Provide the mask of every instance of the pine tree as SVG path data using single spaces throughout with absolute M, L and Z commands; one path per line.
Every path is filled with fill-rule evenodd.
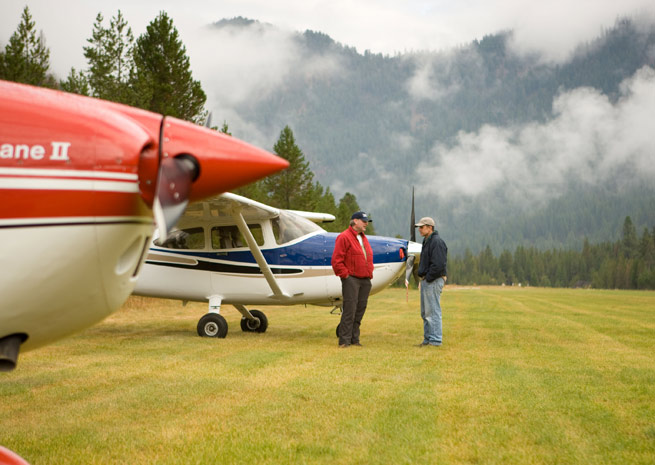
M 42 33 L 37 37 L 34 21 L 26 5 L 21 16 L 21 21 L 17 29 L 12 35 L 0 59 L 0 78 L 11 81 L 41 86 L 55 87 L 56 84 L 53 77 L 48 74 L 50 52 L 45 43 L 45 39 Z
M 272 205 L 279 208 L 302 210 L 311 210 L 311 203 L 313 191 L 313 174 L 309 168 L 309 162 L 306 161 L 303 153 L 297 145 L 292 130 L 286 125 L 273 148 L 275 153 L 289 162 L 289 167 L 282 172 L 267 178 L 262 183 Z
M 134 52 L 135 74 L 133 81 L 135 91 L 138 96 L 137 105 L 143 108 L 159 113 L 202 124 L 206 119 L 207 113 L 203 108 L 206 100 L 206 96 L 199 81 L 193 80 L 189 60 L 186 54 L 186 50 L 172 21 L 165 12 L 160 12 L 157 18 L 148 25 L 146 32 L 137 39 Z
M 635 256 L 637 252 L 638 246 L 638 241 L 637 236 L 636 229 L 630 217 L 631 216 L 627 216 L 624 222 L 622 236 L 622 245 L 624 256 L 627 258 L 631 258 Z
M 512 271 L 513 265 L 513 260 L 511 252 L 505 249 L 501 254 L 499 258 L 499 267 L 502 274 L 504 283 L 510 285 L 513 283 L 514 279 Z
M 86 40 L 90 45 L 84 48 L 84 53 L 89 65 L 87 73 L 88 81 L 93 96 L 122 103 L 131 104 L 136 103 L 136 97 L 131 85 L 134 69 L 133 51 L 134 47 L 134 36 L 120 10 L 111 20 L 109 29 L 103 26 L 103 17 L 100 12 L 96 17 L 91 38 Z
M 652 236 L 649 231 L 648 228 L 644 228 L 642 236 L 639 247 L 639 254 L 649 268 L 655 266 L 655 243 Z
M 347 192 L 340 200 L 338 205 L 334 230 L 343 231 L 349 226 L 352 214 L 357 211 L 361 211 L 361 209 L 354 194 Z M 367 228 L 366 235 L 375 235 L 375 232 L 373 222 L 370 222 Z
M 329 188 L 324 189 L 322 185 L 317 181 L 313 186 L 314 195 L 313 193 L 314 201 L 313 210 L 318 212 L 332 214 L 336 219 L 337 212 L 337 208 L 334 197 Z M 334 222 L 322 224 L 322 227 L 328 231 L 335 232 L 340 231 L 334 221 Z
M 91 95 L 100 98 L 105 98 L 106 95 L 110 95 L 112 78 L 111 73 L 111 59 L 107 51 L 108 45 L 108 32 L 102 25 L 104 19 L 101 13 L 98 13 L 93 28 L 92 37 L 86 40 L 92 45 L 84 47 L 84 55 L 87 60 L 89 65 L 87 73 L 89 85 L 91 89 Z
M 219 131 L 220 132 L 227 135 L 232 136 L 231 132 L 229 132 L 229 128 L 227 123 L 228 122 L 224 121 L 223 125 Z
M 83 72 L 77 72 L 75 68 L 72 68 L 66 81 L 61 81 L 60 86 L 62 90 L 69 92 L 87 96 L 90 96 L 90 88 L 89 83 L 87 78 Z

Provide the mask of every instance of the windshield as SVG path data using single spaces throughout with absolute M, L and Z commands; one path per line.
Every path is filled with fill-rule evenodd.
M 323 229 L 315 223 L 305 218 L 293 213 L 286 211 L 281 211 L 279 216 L 272 219 L 273 231 L 277 244 L 281 244 L 289 242 L 308 234 L 319 231 L 323 231 Z

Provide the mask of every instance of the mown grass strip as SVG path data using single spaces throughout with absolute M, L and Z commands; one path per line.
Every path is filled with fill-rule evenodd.
M 655 464 L 655 293 L 643 292 L 499 288 L 466 289 L 447 286 L 443 297 L 445 342 L 442 348 L 416 348 L 423 335 L 416 290 L 406 303 L 404 290 L 390 289 L 372 297 L 362 329 L 363 348 L 338 349 L 334 329 L 339 320 L 325 308 L 305 306 L 265 308 L 271 324 L 266 334 L 243 334 L 239 328 L 240 314 L 227 306 L 224 313 L 231 328 L 226 340 L 201 339 L 195 335 L 195 325 L 207 306 L 133 297 L 121 310 L 101 324 L 51 346 L 21 355 L 17 371 L 0 375 L 0 442 L 35 464 L 111 464 L 134 463 L 177 464 L 211 463 L 406 464 L 420 463 L 549 464 Z

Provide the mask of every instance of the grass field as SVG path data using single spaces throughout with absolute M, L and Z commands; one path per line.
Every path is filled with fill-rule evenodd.
M 411 292 L 408 304 L 403 289 L 389 289 L 371 298 L 362 328 L 362 348 L 338 349 L 335 334 L 338 317 L 319 307 L 264 307 L 270 324 L 266 334 L 242 334 L 236 309 L 223 307 L 231 329 L 226 340 L 199 338 L 194 327 L 207 306 L 135 297 L 106 321 L 60 343 L 21 355 L 16 371 L 0 374 L 0 442 L 34 464 L 490 464 L 655 464 L 655 293 L 527 288 L 459 288 L 447 286 L 442 299 L 444 310 L 444 346 L 417 348 L 422 336 L 417 290 Z

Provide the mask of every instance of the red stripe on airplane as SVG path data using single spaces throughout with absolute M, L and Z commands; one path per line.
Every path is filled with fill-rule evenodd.
M 0 204 L 0 219 L 41 218 L 130 216 L 151 217 L 151 213 L 138 193 L 104 192 L 87 192 L 60 190 L 7 189 L 2 191 L 3 200 Z

